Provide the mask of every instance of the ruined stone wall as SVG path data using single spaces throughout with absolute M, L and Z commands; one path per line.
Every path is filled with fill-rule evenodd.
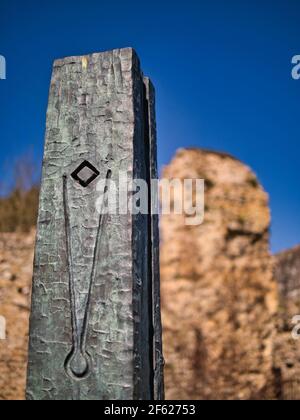
M 206 182 L 205 204 L 206 212 L 204 224 L 196 227 L 186 226 L 184 216 L 163 216 L 161 221 L 162 235 L 161 266 L 163 322 L 164 328 L 164 345 L 166 361 L 166 386 L 167 398 L 176 399 L 250 399 L 273 398 L 272 348 L 275 331 L 275 316 L 277 309 L 277 288 L 273 273 L 273 263 L 269 251 L 270 214 L 267 196 L 252 171 L 245 165 L 230 156 L 202 150 L 180 150 L 169 166 L 164 169 L 163 178 L 203 178 Z M 180 198 L 175 195 L 174 201 Z
M 5 341 L 0 340 L 0 400 L 22 400 L 25 396 L 25 388 L 28 339 L 29 307 L 33 260 L 33 251 L 35 236 L 35 232 L 28 234 L 0 234 L 0 315 L 6 318 L 7 324 Z
M 279 254 L 276 257 L 276 277 L 279 283 L 280 297 L 280 304 L 278 320 L 278 333 L 276 339 L 274 351 L 274 364 L 277 381 L 277 395 L 279 399 L 290 400 L 300 400 L 300 339 L 296 340 L 291 333 L 295 327 L 292 321 L 294 317 L 300 315 L 300 246 Z

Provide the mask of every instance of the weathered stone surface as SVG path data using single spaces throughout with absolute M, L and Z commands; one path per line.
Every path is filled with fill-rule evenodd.
M 251 170 L 239 161 L 227 155 L 195 149 L 191 150 L 180 150 L 170 165 L 164 169 L 163 176 L 168 179 L 202 178 L 206 180 L 206 214 L 204 223 L 197 227 L 185 226 L 184 216 L 164 216 L 161 221 L 162 233 L 161 266 L 163 319 L 166 365 L 166 397 L 176 399 L 252 399 L 273 397 L 272 350 L 275 328 L 275 316 L 277 308 L 277 288 L 273 273 L 272 259 L 269 252 L 269 237 L 270 215 L 267 195 L 263 190 Z
M 25 396 L 26 368 L 27 364 L 28 334 L 28 330 L 30 303 L 29 304 L 32 273 L 33 255 L 33 251 L 35 236 L 35 232 L 28 234 L 0 234 L 0 316 L 4 316 L 7 322 L 6 341 L 0 340 L 0 400 L 23 400 Z
M 159 380 L 153 371 L 160 368 L 156 361 L 153 347 L 153 303 L 158 300 L 154 293 L 154 277 L 151 260 L 153 251 L 158 249 L 158 236 L 152 241 L 154 220 L 147 215 L 111 214 L 100 217 L 95 208 L 99 194 L 96 180 L 85 185 L 93 170 L 102 179 L 108 178 L 118 183 L 120 171 L 127 172 L 129 181 L 135 179 L 150 180 L 150 166 L 156 162 L 156 156 L 150 154 L 157 135 L 149 132 L 151 126 L 155 131 L 154 122 L 154 92 L 148 81 L 144 81 L 138 58 L 132 48 L 81 57 L 72 57 L 55 61 L 51 85 L 47 122 L 46 140 L 34 269 L 33 295 L 27 395 L 29 399 L 141 399 L 160 398 L 154 382 Z M 88 167 L 75 171 L 84 162 L 89 162 Z M 85 178 L 78 183 L 78 177 Z M 154 328 L 160 328 L 156 321 Z
M 294 316 L 300 316 L 300 247 L 295 248 L 279 254 L 276 257 L 276 277 L 279 283 L 280 297 L 280 305 L 278 321 L 278 334 L 276 338 L 274 356 L 274 364 L 276 376 L 277 396 L 280 399 L 291 400 L 300 400 L 300 338 L 296 341 L 291 334 L 296 325 L 292 323 Z

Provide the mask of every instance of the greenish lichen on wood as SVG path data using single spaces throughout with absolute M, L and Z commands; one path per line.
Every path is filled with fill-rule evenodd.
M 137 178 L 148 181 L 155 172 L 156 162 L 154 92 L 149 83 L 144 81 L 137 55 L 131 48 L 80 57 L 70 57 L 54 62 L 47 117 L 47 126 L 34 269 L 27 393 L 27 399 L 40 400 L 163 399 L 163 386 L 159 283 L 159 259 L 158 218 L 150 215 L 108 214 L 102 219 L 96 209 L 98 195 L 96 178 L 118 180 L 120 171 L 127 172 L 129 180 Z M 85 170 L 85 180 L 78 179 Z

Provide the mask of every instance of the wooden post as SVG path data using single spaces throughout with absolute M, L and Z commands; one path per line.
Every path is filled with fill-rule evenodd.
M 140 179 L 148 182 L 150 198 L 150 178 L 157 177 L 154 90 L 150 81 L 143 77 L 137 55 L 132 49 L 123 49 L 81 57 L 72 57 L 55 61 L 51 85 L 47 121 L 46 139 L 34 268 L 27 394 L 28 399 L 41 400 L 85 400 L 164 399 L 160 308 L 158 216 L 150 213 L 133 215 L 129 213 L 101 214 L 97 205 L 99 201 L 99 179 L 104 180 L 105 192 L 109 182 L 114 181 L 118 185 L 120 171 L 126 172 L 129 180 Z

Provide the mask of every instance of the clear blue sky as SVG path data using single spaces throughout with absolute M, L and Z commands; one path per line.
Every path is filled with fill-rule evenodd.
M 41 161 L 44 137 L 45 115 L 52 63 L 55 58 L 71 55 L 78 55 L 129 46 L 134 47 L 140 56 L 145 73 L 151 76 L 156 87 L 159 136 L 159 162 L 161 166 L 169 162 L 176 149 L 181 147 L 196 146 L 229 152 L 244 161 L 254 169 L 271 198 L 273 222 L 272 229 L 272 250 L 277 251 L 300 243 L 300 192 L 299 188 L 300 132 L 299 118 L 300 100 L 300 82 L 291 78 L 291 58 L 300 52 L 300 0 L 198 0 L 172 1 L 168 0 L 136 1 L 68 0 L 34 1 L 0 0 L 0 53 L 7 58 L 7 81 L 0 80 L 0 132 L 1 146 L 0 163 L 2 181 L 6 176 L 5 165 L 32 147 L 37 161 Z

